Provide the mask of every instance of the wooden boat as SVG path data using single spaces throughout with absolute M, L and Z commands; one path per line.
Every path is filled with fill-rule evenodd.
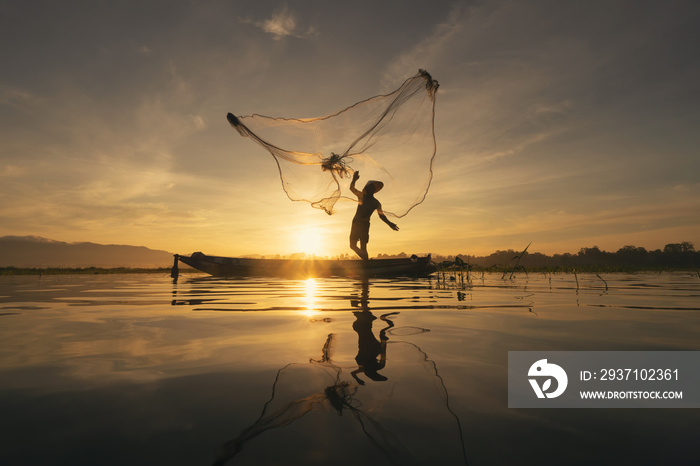
M 266 259 L 236 258 L 205 255 L 200 252 L 196 252 L 189 256 L 175 255 L 175 265 L 172 272 L 176 277 L 178 260 L 183 263 L 214 276 L 238 277 L 261 276 L 274 276 L 299 278 L 322 277 L 426 277 L 436 270 L 430 256 L 393 259 L 371 259 L 366 263 L 360 260 L 292 259 Z

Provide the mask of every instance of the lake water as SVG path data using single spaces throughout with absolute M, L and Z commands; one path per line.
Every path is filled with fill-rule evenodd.
M 457 281 L 316 279 L 312 280 L 255 279 L 237 280 L 183 274 L 176 284 L 163 275 L 0 276 L 0 465 L 161 465 L 254 464 L 411 465 L 700 464 L 700 409 L 508 409 L 507 390 L 508 351 L 639 350 L 700 350 L 700 276 L 690 273 L 658 274 L 570 275 L 517 274 L 512 280 L 493 274 L 477 275 L 463 285 Z

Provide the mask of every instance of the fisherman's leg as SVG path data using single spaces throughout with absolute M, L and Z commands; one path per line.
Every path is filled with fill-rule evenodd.
M 357 243 L 359 240 L 355 238 L 355 239 L 351 237 L 350 240 L 350 248 L 361 258 L 363 258 L 362 251 L 357 245 Z
M 369 260 L 367 248 L 367 244 L 368 242 L 363 238 L 361 239 L 360 240 L 360 253 L 358 253 L 363 260 L 365 261 Z

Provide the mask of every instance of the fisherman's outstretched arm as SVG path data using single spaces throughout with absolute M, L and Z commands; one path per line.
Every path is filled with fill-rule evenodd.
M 382 210 L 381 205 L 377 208 L 377 212 L 381 220 L 383 221 L 394 230 L 397 231 L 399 230 L 399 227 L 388 219 Z

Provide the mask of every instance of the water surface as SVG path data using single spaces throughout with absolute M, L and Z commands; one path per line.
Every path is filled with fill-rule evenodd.
M 507 352 L 521 350 L 700 350 L 700 277 L 689 273 L 660 274 L 570 275 L 475 275 L 463 285 L 458 281 L 317 279 L 313 280 L 254 279 L 236 280 L 183 274 L 177 284 L 159 274 L 0 277 L 0 464 L 131 464 L 378 464 L 698 464 L 697 433 L 700 409 L 507 409 Z

